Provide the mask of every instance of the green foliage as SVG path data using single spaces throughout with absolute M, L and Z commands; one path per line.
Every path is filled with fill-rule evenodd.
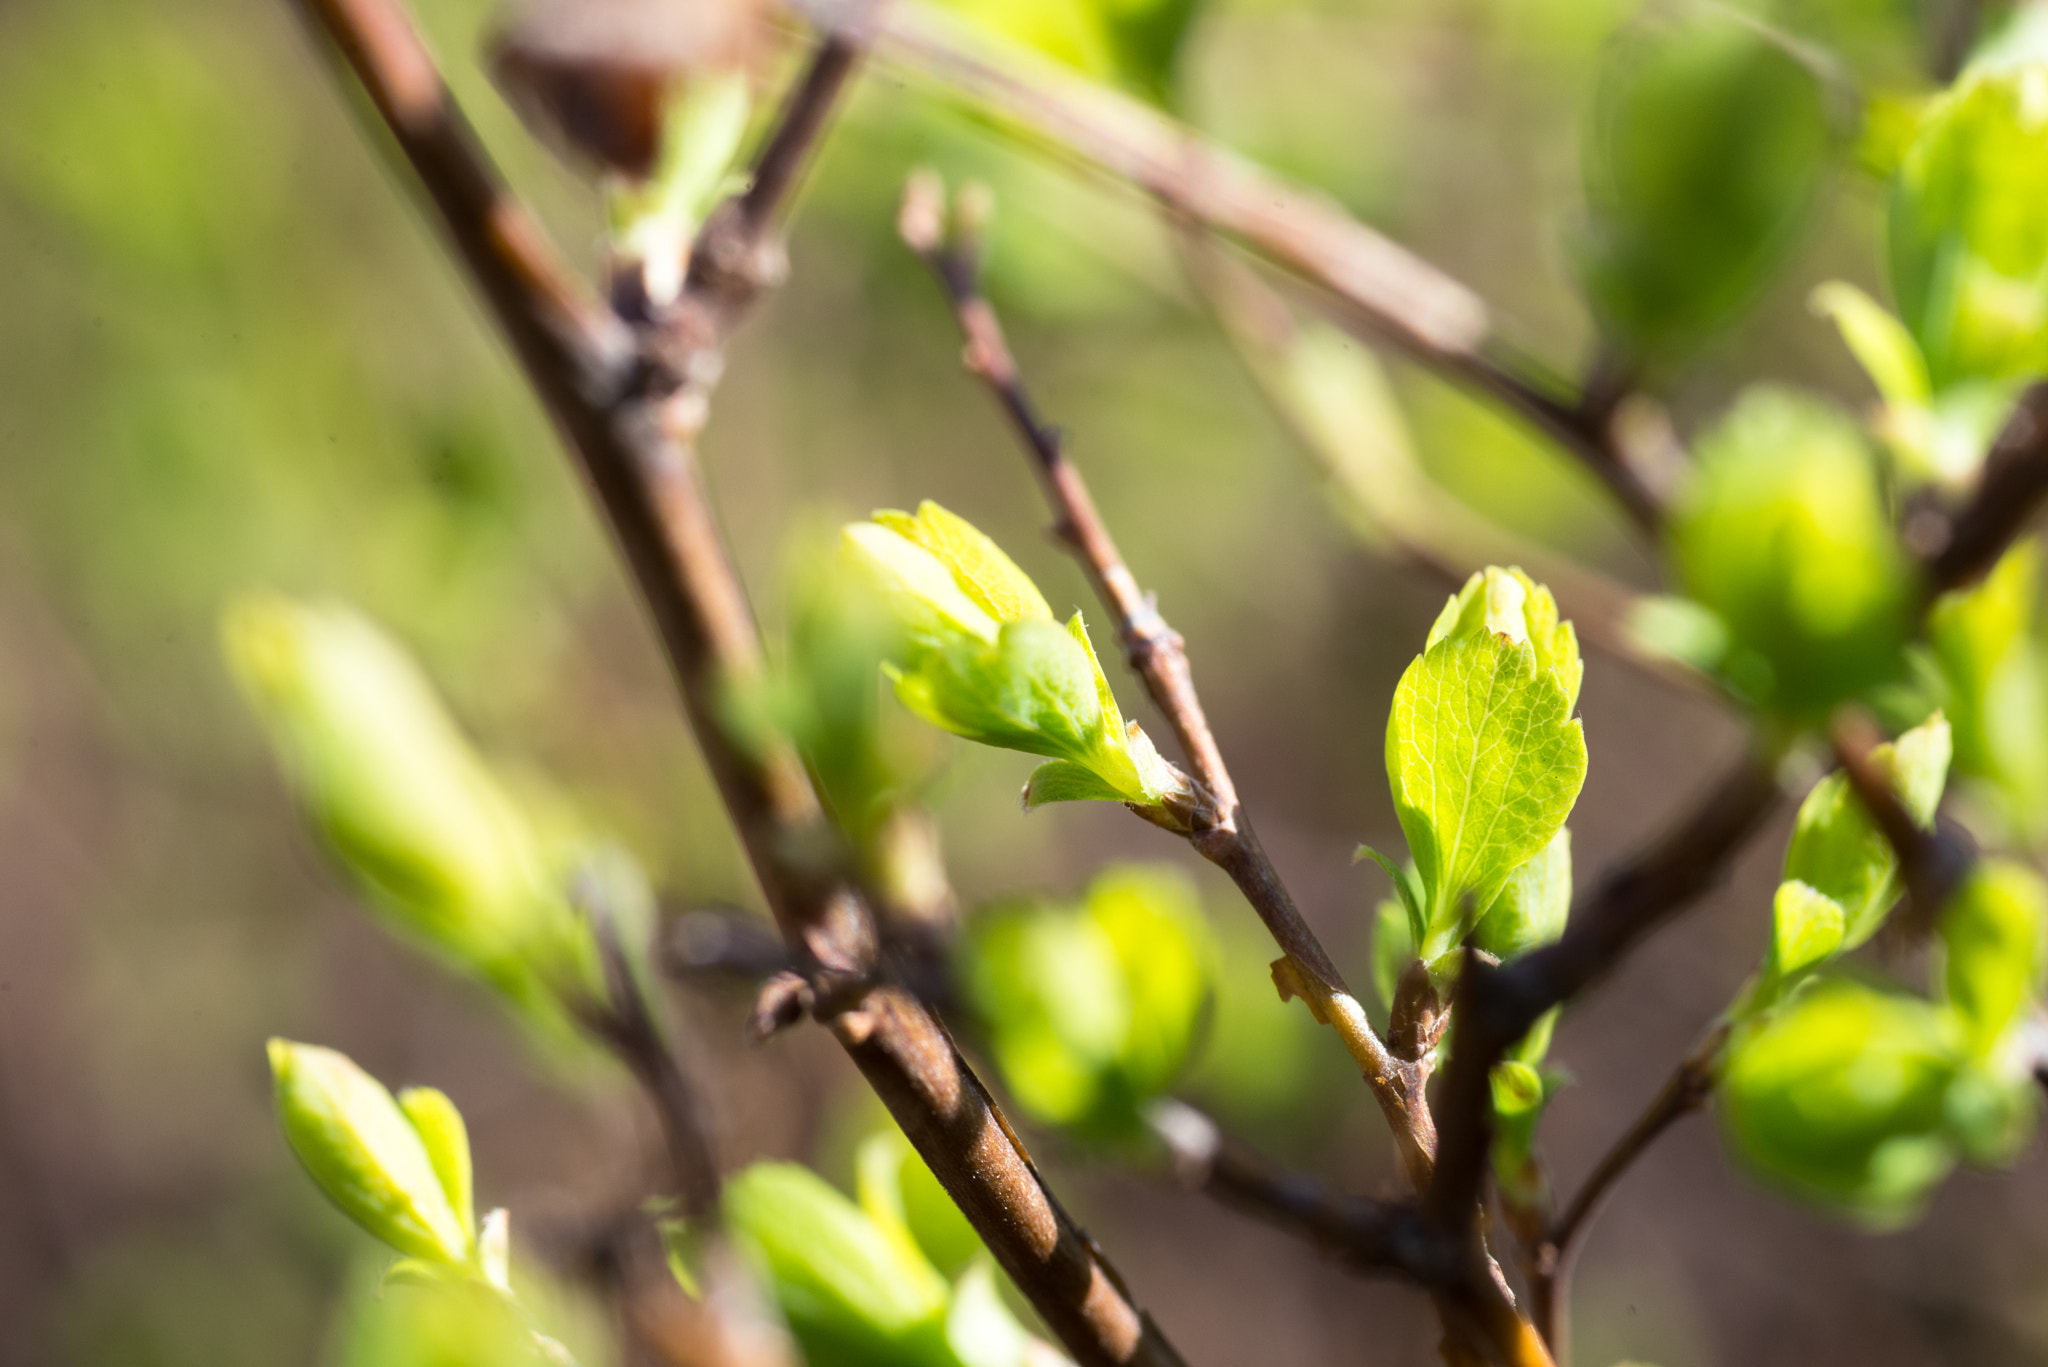
M 915 1150 L 895 1127 L 889 1124 L 863 1140 L 856 1153 L 856 1193 L 859 1206 L 879 1227 L 914 1248 L 946 1277 L 958 1277 L 976 1257 L 984 1252 L 982 1241 Z
M 1171 103 L 1178 55 L 1200 7 L 1200 0 L 946 0 L 946 4 L 984 27 L 1012 41 L 1031 47 L 1097 78 L 1120 83 L 1159 103 Z
M 1819 781 L 1800 807 L 1785 861 L 1785 879 L 1798 881 L 1840 906 L 1843 923 L 1842 949 L 1852 949 L 1869 940 L 1902 892 L 1897 855 L 1855 795 L 1845 774 L 1837 772 Z M 1873 751 L 1872 763 L 1887 776 L 1909 815 L 1930 830 L 1946 778 L 1951 750 L 1951 729 L 1939 712 L 1919 726 Z
M 997 1295 L 992 1268 L 980 1257 L 950 1286 L 909 1234 L 901 1192 L 887 1192 L 888 1175 L 867 1173 L 882 1161 L 863 1156 L 862 1209 L 808 1170 L 791 1164 L 757 1163 L 726 1183 L 721 1204 L 727 1230 L 752 1262 L 802 1350 L 808 1367 L 1021 1367 L 1031 1340 Z
M 2048 161 L 2048 67 L 2026 63 L 1996 66 L 1969 74 L 1927 110 L 1901 164 L 1892 193 L 1888 239 L 1892 288 L 1907 326 L 1918 342 L 1936 391 L 1961 383 L 2020 381 L 2048 370 Z
M 2043 935 L 2048 932 L 2048 890 L 2032 870 L 2013 861 L 1993 860 L 1979 864 L 1945 910 L 1938 928 L 1946 959 L 1944 977 L 1947 999 L 1960 1019 L 1974 1053 L 1981 1057 L 1995 1053 L 2040 990 L 2043 965 Z
M 647 182 L 620 185 L 611 196 L 612 240 L 617 252 L 647 265 L 649 294 L 658 305 L 671 302 L 679 291 L 690 245 L 719 200 L 737 188 L 739 159 L 752 108 L 751 76 L 743 71 L 708 73 L 680 85 L 670 96 L 664 115 L 658 166 Z
M 1022 902 L 979 913 L 970 928 L 962 967 L 970 998 L 985 1024 L 992 1052 L 1008 1088 L 1025 1111 L 1041 1121 L 1109 1140 L 1140 1132 L 1143 1107 L 1173 1084 L 1187 1062 L 1203 1026 L 1215 951 L 1193 890 L 1168 869 L 1131 866 L 1103 872 L 1076 907 Z
M 457 967 L 490 983 L 532 1023 L 559 1035 L 565 1023 L 557 993 L 564 986 L 595 981 L 594 953 L 582 922 L 566 903 L 555 869 L 564 859 L 469 746 L 414 663 L 373 623 L 344 607 L 306 605 L 275 597 L 252 597 L 231 608 L 223 626 L 229 660 L 306 812 L 341 865 L 389 922 Z
M 339 1367 L 535 1367 L 542 1363 L 559 1364 L 561 1358 L 546 1353 L 515 1309 L 501 1297 L 478 1288 L 405 1285 L 391 1285 L 363 1306 L 347 1326 L 338 1357 Z
M 1794 240 L 1837 148 L 1826 85 L 1796 48 L 1745 16 L 1708 6 L 1672 6 L 1657 9 L 1613 41 L 1601 67 L 1584 158 L 1588 220 L 1577 257 L 1584 288 L 1607 332 L 1635 357 L 1661 362 L 1683 351 L 1751 299 Z
M 420 1138 L 438 1180 L 459 1225 L 465 1228 L 475 1228 L 472 1159 L 466 1127 L 459 1111 L 445 1094 L 434 1088 L 409 1088 L 397 1094 L 398 1105 Z
M 1397 687 L 1387 732 L 1387 767 L 1395 805 L 1419 878 L 1412 930 L 1422 958 L 1433 963 L 1458 945 L 1467 927 L 1493 906 L 1516 871 L 1556 839 L 1585 779 L 1586 753 L 1580 722 L 1570 716 L 1582 668 L 1569 624 L 1559 625 L 1552 599 L 1517 573 L 1491 570 L 1473 580 L 1438 619 L 1426 651 L 1407 669 Z M 1539 876 L 1504 909 L 1498 933 L 1503 942 L 1525 941 L 1533 934 L 1529 915 L 1548 915 L 1548 880 Z
M 2040 563 L 2039 543 L 2030 539 L 2016 544 L 1980 584 L 1942 596 L 1928 613 L 1927 634 L 1947 690 L 1947 708 L 1954 725 L 1957 772 L 1980 781 L 2012 827 L 2028 833 L 2038 831 L 2048 804 L 2048 681 L 2033 634 Z
M 1835 979 L 1818 984 L 1754 1030 L 1737 1036 L 1718 1095 L 1721 1119 L 1731 1145 L 1757 1172 L 1806 1198 L 1878 1224 L 1907 1220 L 1956 1159 L 1947 1131 L 1947 1098 L 1961 1067 L 1962 1035 L 1952 1014 L 1932 1003 Z
M 341 1053 L 273 1038 L 269 1045 L 277 1112 L 288 1144 L 307 1172 L 338 1209 L 373 1236 L 403 1254 L 439 1266 L 460 1267 L 475 1257 L 475 1233 L 452 1202 L 437 1163 L 468 1172 L 466 1141 L 458 1159 L 451 1149 L 461 1138 L 459 1116 L 451 1131 L 441 1114 L 430 1120 L 432 1139 L 426 1137 L 391 1093 Z M 429 1101 L 420 1108 L 431 1115 L 439 1108 Z
M 1573 885 L 1570 831 L 1561 826 L 1554 837 L 1535 855 L 1517 867 L 1473 929 L 1472 938 L 1476 947 L 1505 961 L 1555 940 L 1563 933 L 1571 906 Z
M 1026 807 L 1057 801 L 1110 800 L 1157 807 L 1187 787 L 1134 722 L 1126 725 L 1078 612 L 1062 628 L 1029 578 L 979 531 L 934 503 L 925 502 L 915 515 L 882 511 L 872 522 L 847 526 L 841 544 L 846 566 L 888 611 L 902 632 L 888 669 L 904 706 L 934 725 L 980 743 L 1047 757 L 1026 788 Z
M 1729 686 L 1771 711 L 1794 719 L 1815 717 L 1837 702 L 1901 674 L 1912 594 L 1911 579 L 1882 497 L 1873 460 L 1854 424 L 1831 406 L 1789 392 L 1759 387 L 1745 392 L 1731 412 L 1697 441 L 1697 474 L 1675 512 L 1671 535 L 1677 574 L 1691 598 L 1717 615 L 1727 630 L 1727 649 L 1717 668 Z

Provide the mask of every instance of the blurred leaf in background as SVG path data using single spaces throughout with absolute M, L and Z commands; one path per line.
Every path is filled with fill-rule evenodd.
M 1042 1122 L 1108 1141 L 1140 1134 L 1144 1106 L 1173 1085 L 1189 1061 L 1205 1024 L 1216 951 L 1195 894 L 1182 875 L 1162 866 L 1128 866 L 1106 870 L 1091 883 L 1078 906 L 1024 900 L 983 910 L 970 919 L 961 972 L 969 998 L 983 1023 L 1001 1075 L 1023 1111 Z
M 1584 287 L 1605 332 L 1631 364 L 1659 366 L 1677 359 L 1755 298 L 1802 229 L 1841 140 L 1828 81 L 1812 53 L 1730 6 L 1682 3 L 1652 6 L 1610 42 L 1594 97 L 1585 155 L 1587 219 L 1577 254 Z

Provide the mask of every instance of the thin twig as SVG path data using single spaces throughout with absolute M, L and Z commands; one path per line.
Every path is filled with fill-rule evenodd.
M 1601 1158 L 1569 1204 L 1551 1222 L 1540 1245 L 1530 1251 L 1531 1318 L 1560 1360 L 1567 1355 L 1568 1307 L 1565 1303 L 1572 1262 L 1580 1235 L 1620 1178 L 1672 1125 L 1706 1105 L 1720 1074 L 1729 1028 L 1725 1022 L 1715 1026 L 1675 1068 L 1647 1107 Z
M 1535 424 L 1583 462 L 1642 530 L 1653 535 L 1662 518 L 1659 502 L 1614 437 L 1604 417 L 1500 335 L 1489 305 L 1467 286 L 1346 214 L 1331 201 L 1246 162 L 1135 100 L 1078 78 L 1020 49 L 991 50 L 987 39 L 928 5 L 903 0 L 878 18 L 878 51 L 954 90 L 1072 158 L 1151 197 L 1175 214 L 1234 240 L 1328 295 L 1338 322 L 1389 342 L 1430 367 L 1486 395 Z
M 685 440 L 702 418 L 672 402 L 708 386 L 724 336 L 769 277 L 730 266 L 760 261 L 774 237 L 774 216 L 845 81 L 829 69 L 858 56 L 857 36 L 838 31 L 822 45 L 779 125 L 768 145 L 790 168 L 755 181 L 781 186 L 707 229 L 730 234 L 727 248 L 692 253 L 712 275 L 684 293 L 686 327 L 644 326 L 636 331 L 606 319 L 572 290 L 485 158 L 397 0 L 297 0 L 359 78 L 439 212 L 452 245 L 511 341 L 524 370 L 590 478 L 661 635 L 698 742 L 776 919 L 817 989 L 817 1008 L 929 1166 L 1055 1335 L 1084 1367 L 1178 1364 L 1177 1353 L 1132 1301 L 1094 1244 L 1061 1210 L 1001 1115 L 928 1008 L 873 977 L 878 949 L 873 918 L 849 879 L 800 758 L 784 744 L 749 749 L 727 734 L 721 708 L 731 689 L 760 669 L 761 648 L 747 603 Z
M 1492 520 L 1438 483 L 1417 465 L 1400 429 L 1378 439 L 1384 449 L 1368 449 L 1377 434 L 1336 431 L 1309 408 L 1309 401 L 1289 378 L 1289 359 L 1302 346 L 1306 330 L 1286 301 L 1249 266 L 1212 239 L 1185 231 L 1178 234 L 1189 273 L 1254 382 L 1287 431 L 1321 468 L 1360 540 L 1385 549 L 1456 588 L 1486 564 L 1520 565 L 1555 592 L 1562 615 L 1574 621 L 1584 641 L 1659 683 L 1694 696 L 1726 701 L 1725 694 L 1700 672 L 1642 648 L 1628 624 L 1641 599 L 1629 586 Z
M 1418 1183 L 1425 1180 L 1433 1144 L 1420 1098 L 1420 1078 L 1410 1077 L 1373 1032 L 1326 949 L 1306 922 L 1253 833 L 1194 686 L 1184 645 L 1126 565 L 1078 470 L 1063 452 L 1060 434 L 1043 420 L 1017 369 L 999 319 L 979 285 L 978 244 L 958 225 L 949 225 L 942 184 L 922 172 L 907 187 L 898 224 L 905 240 L 932 270 L 944 289 L 965 339 L 965 365 L 995 397 L 1030 456 L 1056 520 L 1054 530 L 1082 567 L 1103 603 L 1115 617 L 1125 656 L 1174 732 L 1205 798 L 1189 841 L 1233 878 L 1283 951 L 1298 965 L 1301 986 L 1340 1032 L 1390 1112 L 1406 1163 Z
M 1368 1273 L 1396 1272 L 1426 1286 L 1454 1280 L 1457 1266 L 1443 1256 L 1444 1245 L 1413 1203 L 1386 1202 L 1340 1195 L 1309 1177 L 1279 1169 L 1227 1141 L 1212 1119 L 1186 1103 L 1168 1100 L 1148 1114 L 1149 1127 L 1166 1148 L 1177 1183 L 1276 1227 L 1305 1237 L 1350 1270 Z
M 2023 394 L 1988 456 L 1971 499 L 1927 539 L 1933 543 L 1923 557 L 1927 599 L 1972 583 L 1990 570 L 2027 525 L 2048 493 L 2048 384 L 2037 384 Z
M 1127 658 L 1175 733 L 1206 799 L 1192 820 L 1189 843 L 1231 877 L 1286 955 L 1274 968 L 1282 993 L 1303 995 L 1318 1019 L 1335 1027 L 1367 1079 L 1389 1122 L 1408 1180 L 1419 1192 L 1428 1186 L 1436 1139 L 1424 1094 L 1429 1069 L 1425 1057 L 1399 1058 L 1381 1041 L 1255 837 L 1195 690 L 1183 641 L 1166 623 L 1126 566 L 1077 469 L 1065 456 L 1058 432 L 1044 422 L 1022 381 L 995 311 L 980 289 L 978 245 L 967 232 L 949 230 L 943 187 L 933 175 L 919 175 L 908 185 L 898 225 L 907 243 L 926 261 L 944 288 L 966 340 L 965 362 L 999 402 L 1033 461 L 1056 519 L 1056 531 L 1081 564 L 1107 608 L 1116 616 Z M 1483 1352 L 1509 1363 L 1549 1367 L 1549 1358 L 1487 1261 L 1460 1257 L 1451 1264 L 1456 1273 L 1433 1288 L 1453 1362 Z
M 1745 752 L 1695 807 L 1653 844 L 1611 870 L 1575 903 L 1565 934 L 1557 941 L 1498 968 L 1469 953 L 1461 970 L 1454 1011 L 1456 1039 L 1438 1098 L 1439 1156 L 1427 1206 L 1447 1227 L 1475 1229 L 1491 1136 L 1490 1073 L 1506 1049 L 1526 1033 L 1545 1012 L 1578 994 L 1613 968 L 1639 942 L 1677 910 L 1701 896 L 1723 876 L 1728 863 L 1776 803 L 1780 792 L 1774 757 Z

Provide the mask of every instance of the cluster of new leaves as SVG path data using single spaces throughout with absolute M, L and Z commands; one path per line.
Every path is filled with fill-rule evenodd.
M 1872 938 L 1903 893 L 1898 857 L 1838 773 L 1817 784 L 1800 809 L 1773 908 L 1772 938 L 1760 971 L 1731 1010 L 1720 1110 L 1731 1143 L 1756 1169 L 1802 1194 L 1881 1224 L 1907 1219 L 1959 1157 L 1987 1165 L 2009 1161 L 2031 1131 L 2035 1107 L 2031 1057 L 2019 1033 L 2040 983 L 2048 894 L 2032 871 L 2003 859 L 1980 863 L 1951 901 L 1938 926 L 1943 961 L 1928 997 L 1820 969 Z M 1874 754 L 1911 818 L 1931 828 L 1950 759 L 1950 727 L 1939 714 Z
M 1375 985 L 1391 1010 L 1406 967 L 1419 961 L 1439 990 L 1455 975 L 1464 944 L 1502 962 L 1557 939 L 1566 926 L 1572 894 L 1571 843 L 1565 824 L 1586 777 L 1587 755 L 1581 724 L 1573 715 L 1584 670 L 1573 625 L 1560 619 L 1554 596 L 1518 569 L 1487 568 L 1451 597 L 1397 687 L 1387 730 L 1387 769 L 1395 807 L 1412 856 L 1406 868 L 1367 848 L 1392 879 L 1399 900 L 1381 903 L 1374 940 Z M 1542 1179 L 1534 1157 L 1535 1127 L 1563 1076 L 1542 1070 L 1555 1013 L 1545 1016 L 1493 1071 L 1496 1176 L 1509 1200 L 1533 1200 Z
M 1124 721 L 1078 611 L 1062 627 L 1033 582 L 987 536 L 935 503 L 924 502 L 915 515 L 886 511 L 844 530 L 842 548 L 849 570 L 865 579 L 899 628 L 889 672 L 904 706 L 934 725 L 983 744 L 1048 757 L 1032 774 L 1025 791 L 1026 807 L 1061 801 L 1106 800 L 1153 808 L 1188 793 L 1187 782 L 1163 760 L 1139 726 Z
M 1003 1078 L 1020 1106 L 1036 1120 L 1102 1140 L 1127 1139 L 1142 1130 L 1145 1107 L 1176 1082 L 1200 1038 L 1216 952 L 1194 893 L 1183 877 L 1165 868 L 1132 866 L 1109 869 L 1095 879 L 1076 906 L 1021 899 L 979 911 L 964 943 L 961 974 Z
M 428 1284 L 465 1298 L 470 1316 L 506 1340 L 505 1329 L 522 1321 L 510 1278 L 509 1216 L 502 1208 L 475 1219 L 472 1163 L 465 1122 L 447 1095 L 430 1088 L 411 1088 L 395 1096 L 346 1056 L 328 1049 L 276 1039 L 269 1046 L 277 1113 L 288 1145 L 310 1177 L 336 1207 L 364 1231 L 402 1256 L 386 1273 L 387 1280 Z M 562 1345 L 535 1332 L 510 1339 L 519 1349 L 511 1361 L 564 1361 Z

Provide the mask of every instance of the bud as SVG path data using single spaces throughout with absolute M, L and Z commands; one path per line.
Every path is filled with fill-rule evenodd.
M 224 619 L 225 652 L 309 816 L 337 858 L 387 920 L 493 985 L 546 1024 L 548 987 L 584 973 L 581 928 L 559 893 L 534 828 L 464 739 L 413 662 L 371 622 L 349 609 L 255 596 L 233 606 Z
M 761 42 L 764 18 L 756 0 L 533 0 L 518 9 L 493 40 L 493 73 L 528 126 L 563 149 L 639 181 L 653 176 L 665 152 L 664 127 L 674 106 L 687 100 L 695 87 L 748 69 Z
M 1569 830 L 1562 827 L 1548 845 L 1512 873 L 1496 899 L 1473 928 L 1473 940 L 1478 947 L 1505 962 L 1559 938 L 1565 929 L 1572 899 L 1571 839 Z
M 1540 668 L 1550 673 L 1564 689 L 1571 705 L 1576 706 L 1584 669 L 1573 624 L 1562 620 L 1550 589 L 1536 583 L 1520 568 L 1489 567 L 1472 575 L 1462 589 L 1449 600 L 1428 634 L 1425 649 L 1447 638 L 1464 637 L 1487 631 L 1533 647 Z
M 1078 612 L 1062 628 L 1033 582 L 987 536 L 936 504 L 925 502 L 914 515 L 884 510 L 872 522 L 847 526 L 840 542 L 848 565 L 886 607 L 903 635 L 889 670 L 903 704 L 934 725 L 980 743 L 1047 757 L 1026 789 L 1026 807 L 1056 801 L 1101 799 L 1151 806 L 1188 791 L 1184 778 L 1168 766 L 1139 727 L 1124 721 Z
M 1837 1207 L 1878 1224 L 1894 1224 L 1916 1211 L 1924 1195 L 1952 1166 L 1956 1154 L 1945 1130 L 1950 1089 L 1958 1074 L 1964 1039 L 1951 1012 L 1920 999 L 1877 991 L 1842 979 L 1822 982 L 1754 1029 L 1737 1033 L 1720 1090 L 1720 1115 L 1729 1143 L 1759 1174 L 1816 1203 Z
M 469 1262 L 474 1247 L 469 1227 L 457 1213 L 424 1138 L 389 1091 L 337 1051 L 272 1038 L 268 1046 L 278 1114 L 287 1142 L 309 1175 L 335 1205 L 364 1230 L 401 1253 L 438 1265 L 460 1265 Z M 444 1126 L 435 1142 L 445 1150 L 450 1138 Z M 461 1168 L 467 1173 L 467 1147 L 463 1144 Z
M 807 1169 L 790 1164 L 764 1162 L 753 1165 L 726 1184 L 720 1202 L 728 1231 L 773 1292 L 808 1361 L 943 1361 L 948 1288 L 942 1277 L 908 1240 L 893 1238 L 854 1203 Z

